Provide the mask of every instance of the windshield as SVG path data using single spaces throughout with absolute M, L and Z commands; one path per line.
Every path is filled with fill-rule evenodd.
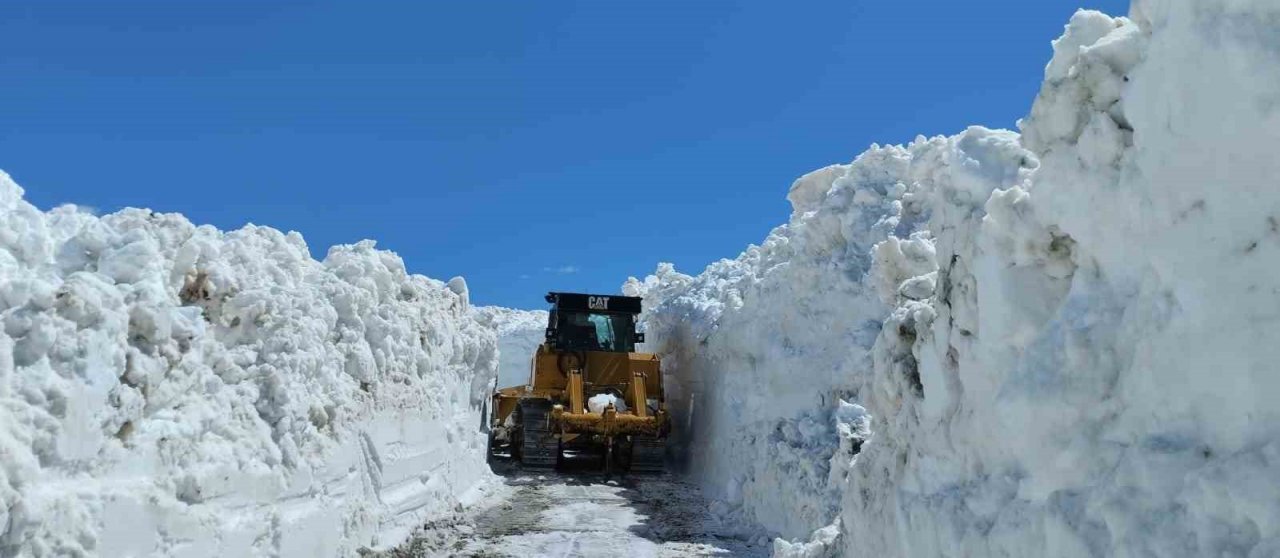
M 561 349 L 619 352 L 634 352 L 634 325 L 633 316 L 629 314 L 616 314 L 581 312 L 560 312 L 557 328 L 557 346 Z

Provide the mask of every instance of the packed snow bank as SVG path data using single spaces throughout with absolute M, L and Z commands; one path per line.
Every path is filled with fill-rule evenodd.
M 7 556 L 350 556 L 361 546 L 393 544 L 426 516 L 449 510 L 487 475 L 479 412 L 496 369 L 495 336 L 469 316 L 465 281 L 442 282 L 407 274 L 401 259 L 366 242 L 332 248 L 323 262 L 313 261 L 300 235 L 251 226 L 230 233 L 193 225 L 180 216 L 133 209 L 98 218 L 68 205 L 43 214 L 22 199 L 21 188 L 0 172 L 0 417 L 0 551 Z
M 497 336 L 500 363 L 497 378 L 497 388 L 525 385 L 530 380 L 532 355 L 545 338 L 545 333 L 548 323 L 548 312 L 541 310 L 521 310 L 494 306 L 474 308 L 474 313 L 477 320 L 482 324 L 494 330 Z
M 1280 40 L 1271 30 L 1280 14 L 1273 1 L 1136 2 L 1129 19 L 1078 12 L 1059 41 L 1022 135 L 974 128 L 952 138 L 920 139 L 906 147 L 875 147 L 847 166 L 830 167 L 799 180 L 790 197 L 796 213 L 763 243 L 692 278 L 661 265 L 657 274 L 624 289 L 647 297 L 646 325 L 678 393 L 673 409 L 685 421 L 691 471 L 714 493 L 787 539 L 774 545 L 777 555 L 920 556 L 1267 556 L 1280 554 L 1280 427 L 1277 327 L 1280 323 L 1280 193 L 1273 183 L 1280 174 L 1280 76 L 1274 72 Z
M 989 181 L 1011 187 L 1034 163 L 1034 158 L 1022 159 L 1015 134 L 975 128 L 956 138 L 923 139 L 908 147 L 873 148 L 837 174 L 819 170 L 827 193 L 821 200 L 792 197 L 796 212 L 790 224 L 775 229 L 762 245 L 749 247 L 738 259 L 718 261 L 697 277 L 685 276 L 666 264 L 643 282 L 629 281 L 623 292 L 646 297 L 644 324 L 655 350 L 663 355 L 671 408 L 676 414 L 688 472 L 702 480 L 712 494 L 742 507 L 748 519 L 792 539 L 833 523 L 839 513 L 849 463 L 867 440 L 870 426 L 859 383 L 872 372 L 872 351 L 897 297 L 929 297 L 934 246 L 927 234 L 913 234 L 927 221 L 927 189 L 947 187 L 980 189 Z M 924 276 L 905 289 L 896 288 L 908 277 Z M 801 178 L 796 185 L 813 184 L 815 176 Z

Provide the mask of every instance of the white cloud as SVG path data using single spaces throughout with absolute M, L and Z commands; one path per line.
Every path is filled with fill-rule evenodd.
M 566 265 L 558 267 L 543 267 L 543 272 L 552 273 L 564 275 L 577 273 L 581 270 L 579 267 L 572 265 Z
M 100 212 L 98 208 L 92 206 L 80 204 L 65 203 L 58 207 L 63 208 L 67 208 L 73 211 L 96 216 L 100 214 Z

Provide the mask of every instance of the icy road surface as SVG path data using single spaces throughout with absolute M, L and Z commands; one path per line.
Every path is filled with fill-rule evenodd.
M 451 534 L 428 530 L 389 555 L 398 558 L 426 556 L 524 557 L 533 556 L 566 557 L 627 556 L 647 557 L 724 556 L 768 556 L 770 546 L 735 538 L 742 533 L 709 513 L 710 506 L 696 487 L 672 475 L 617 476 L 607 481 L 601 474 L 588 472 L 557 473 L 522 470 L 512 466 L 499 469 L 507 486 L 497 501 L 459 524 L 446 528 Z

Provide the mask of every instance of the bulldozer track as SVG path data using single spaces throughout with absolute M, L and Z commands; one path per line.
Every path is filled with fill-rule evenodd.
M 538 399 L 527 399 L 520 402 L 521 426 L 520 462 L 523 466 L 537 468 L 554 468 L 559 460 L 559 441 L 554 435 L 549 424 L 551 405 L 549 401 Z
M 665 440 L 646 436 L 635 436 L 632 441 L 632 452 L 630 466 L 630 472 L 649 473 L 661 473 L 665 471 Z

